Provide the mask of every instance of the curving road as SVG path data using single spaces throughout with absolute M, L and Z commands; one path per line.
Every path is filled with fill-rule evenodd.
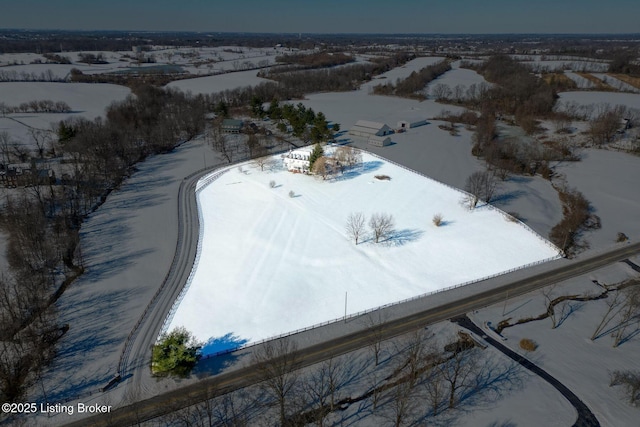
M 382 330 L 383 339 L 388 339 L 430 324 L 464 315 L 468 312 L 504 301 L 505 291 L 512 297 L 522 295 L 553 283 L 567 279 L 624 259 L 640 252 L 640 242 L 614 249 L 585 260 L 572 262 L 571 264 L 477 294 L 405 317 L 386 322 Z M 102 416 L 90 417 L 68 425 L 74 426 L 85 426 L 132 425 L 158 417 L 232 391 L 257 383 L 261 380 L 252 365 L 237 370 L 205 379 L 193 384 L 115 409 L 108 417 Z M 133 381 L 126 381 L 127 387 L 139 387 L 140 380 L 135 380 L 136 376 L 150 375 L 148 367 L 149 350 L 173 302 L 172 296 L 177 297 L 181 288 L 169 289 L 164 286 L 166 295 L 161 295 L 150 305 L 152 313 L 148 315 L 136 333 L 125 361 L 125 372 L 135 373 Z M 370 345 L 372 337 L 381 334 L 376 330 L 364 330 L 300 350 L 297 355 L 300 367 L 308 366 Z M 182 214 L 193 213 L 195 197 L 190 200 L 188 195 L 181 191 L 180 196 L 181 204 L 190 205 L 183 208 Z M 191 264 L 180 261 L 175 270 L 188 273 Z M 196 238 L 195 233 L 190 237 L 183 237 L 182 247 L 187 239 Z M 181 228 L 193 222 L 185 218 Z M 187 179 L 184 190 L 193 188 Z M 192 247 L 187 253 L 195 257 Z M 585 426 L 599 424 L 579 424 Z
M 600 424 L 595 416 L 590 410 L 574 393 L 555 378 L 541 368 L 530 361 L 489 336 L 479 327 L 465 315 L 458 318 L 452 319 L 453 322 L 473 332 L 484 339 L 489 344 L 527 369 L 531 371 L 546 381 L 555 388 L 573 405 L 577 412 L 578 418 L 572 427 L 599 427 Z
M 196 185 L 200 177 L 223 165 L 218 164 L 206 169 L 200 170 L 184 178 L 180 186 L 178 194 L 178 238 L 172 264 L 161 285 L 127 338 L 124 345 L 118 365 L 118 375 L 125 380 L 123 384 L 127 397 L 135 399 L 143 390 L 145 378 L 150 379 L 150 350 L 159 334 L 167 315 L 184 287 L 191 271 L 196 256 L 199 233 L 198 212 L 195 194 Z

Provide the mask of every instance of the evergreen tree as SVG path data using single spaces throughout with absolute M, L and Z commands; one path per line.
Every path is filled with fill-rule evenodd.
M 313 170 L 313 166 L 317 159 L 318 159 L 324 156 L 324 152 L 322 147 L 317 142 L 314 147 L 313 151 L 311 153 L 309 161 L 309 170 Z
M 163 334 L 160 339 L 159 343 L 153 346 L 152 355 L 152 371 L 157 374 L 162 375 L 168 375 L 187 376 L 195 365 L 200 356 L 197 352 L 201 349 L 201 344 L 196 342 L 191 333 L 184 328 L 177 328 L 167 334 Z

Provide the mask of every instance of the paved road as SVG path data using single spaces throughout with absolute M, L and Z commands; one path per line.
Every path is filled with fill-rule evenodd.
M 118 373 L 124 380 L 125 394 L 132 399 L 141 394 L 145 379 L 150 379 L 150 350 L 153 345 L 168 314 L 183 288 L 191 271 L 196 255 L 199 234 L 198 213 L 195 195 L 195 190 L 197 182 L 201 176 L 223 165 L 212 165 L 209 169 L 196 172 L 183 179 L 179 189 L 177 206 L 178 212 L 178 238 L 173 262 L 164 280 L 125 342 L 118 366 Z
M 601 254 L 592 258 L 580 261 L 575 261 L 566 266 L 549 271 L 449 303 L 402 318 L 385 323 L 382 331 L 383 339 L 388 339 L 430 324 L 464 315 L 469 312 L 503 301 L 506 291 L 512 297 L 525 294 L 550 284 L 567 279 L 624 259 L 640 252 L 640 243 L 627 245 Z M 97 426 L 120 425 L 132 425 L 147 420 L 153 419 L 176 410 L 259 382 L 259 378 L 251 365 L 231 372 L 204 379 L 196 383 L 141 401 L 114 410 L 108 417 L 102 416 L 88 418 L 68 425 L 75 426 L 93 425 Z M 373 335 L 380 332 L 368 330 L 354 333 L 300 350 L 298 356 L 300 368 L 368 346 Z M 146 339 L 147 346 L 135 344 L 136 363 L 133 367 L 130 362 L 128 370 L 144 369 L 149 357 L 148 351 L 166 315 L 164 311 L 153 316 L 158 323 L 149 325 L 143 330 L 153 332 Z M 167 302 L 162 304 L 169 309 L 172 302 Z
M 530 361 L 489 336 L 465 315 L 451 320 L 459 325 L 473 332 L 485 340 L 489 344 L 524 367 L 536 374 L 546 381 L 555 388 L 573 405 L 577 412 L 578 418 L 572 427 L 599 427 L 600 424 L 595 416 L 585 404 L 570 390 L 555 378 L 539 367 Z

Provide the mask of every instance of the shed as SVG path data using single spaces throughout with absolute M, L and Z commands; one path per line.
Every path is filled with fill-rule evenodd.
M 425 119 L 414 119 L 412 120 L 404 120 L 398 121 L 397 126 L 398 129 L 402 129 L 407 130 L 405 129 L 413 128 L 425 125 L 427 124 L 427 120 Z
M 222 132 L 227 133 L 232 133 L 237 134 L 241 131 L 244 124 L 245 123 L 241 120 L 233 119 L 224 119 L 222 123 L 221 128 Z
M 373 136 L 368 137 L 367 142 L 371 145 L 379 147 L 387 146 L 391 144 L 391 138 L 388 136 L 379 136 L 373 135 Z

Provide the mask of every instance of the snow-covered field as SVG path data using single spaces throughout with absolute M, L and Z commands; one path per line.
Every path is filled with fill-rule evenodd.
M 562 164 L 555 167 L 558 172 L 565 174 L 569 185 L 575 187 L 584 194 L 591 204 L 595 214 L 601 218 L 602 229 L 590 231 L 584 235 L 593 247 L 607 247 L 614 243 L 618 232 L 623 232 L 632 239 L 640 238 L 640 222 L 636 220 L 640 217 L 640 188 L 638 184 L 640 177 L 640 157 L 620 152 L 591 149 L 583 152 L 581 156 L 581 161 Z
M 362 167 L 328 182 L 278 169 L 264 172 L 245 166 L 243 173 L 233 168 L 202 190 L 198 197 L 204 223 L 200 254 L 190 286 L 168 327 L 185 326 L 200 340 L 217 339 L 231 334 L 241 341 L 255 341 L 344 316 L 347 295 L 347 313 L 354 313 L 502 272 L 527 264 L 557 256 L 557 251 L 546 242 L 516 223 L 509 221 L 498 211 L 480 207 L 472 211 L 461 204 L 463 193 L 366 154 Z M 395 217 L 395 232 L 384 242 L 375 245 L 370 235 L 356 247 L 345 234 L 345 221 L 350 212 L 363 212 L 368 218 L 375 213 L 389 213 Z M 445 224 L 438 228 L 432 224 L 432 216 L 437 213 L 443 214 Z M 379 181 L 373 177 L 379 174 L 391 176 L 391 181 Z M 268 188 L 271 179 L 277 183 L 276 188 Z M 295 191 L 296 197 L 288 197 L 289 191 Z
M 231 90 L 239 87 L 252 86 L 271 80 L 257 77 L 257 70 L 250 70 L 197 78 L 180 80 L 169 83 L 166 87 L 182 90 L 184 92 L 190 92 L 194 94 L 209 94 L 226 90 Z
M 13 139 L 26 143 L 30 142 L 29 131 L 30 126 L 38 129 L 51 130 L 51 125 L 71 117 L 81 117 L 92 120 L 105 114 L 105 110 L 112 102 L 122 100 L 131 93 L 129 88 L 122 86 L 110 84 L 66 83 L 32 82 L 1 82 L 0 87 L 0 100 L 9 106 L 14 107 L 24 102 L 39 100 L 65 101 L 73 111 L 69 113 L 14 113 L 0 118 L 0 132 L 5 131 L 9 133 Z
M 559 102 L 565 103 L 574 101 L 579 105 L 596 105 L 606 103 L 610 104 L 611 106 L 620 105 L 624 105 L 630 108 L 640 109 L 640 94 L 628 93 L 591 91 L 587 92 L 581 91 L 573 91 L 569 92 L 563 92 L 559 93 Z

